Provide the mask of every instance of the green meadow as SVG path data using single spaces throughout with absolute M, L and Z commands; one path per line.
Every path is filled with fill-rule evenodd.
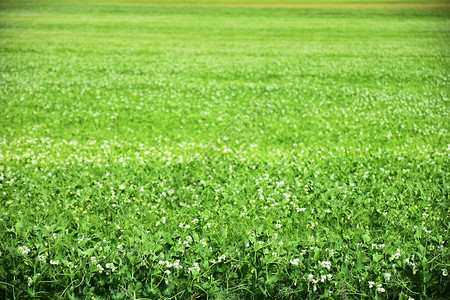
M 5 299 L 411 299 L 446 299 L 450 293 L 450 179 L 449 99 L 450 95 L 450 2 L 442 1 L 169 0 L 57 1 L 0 0 L 0 298 Z

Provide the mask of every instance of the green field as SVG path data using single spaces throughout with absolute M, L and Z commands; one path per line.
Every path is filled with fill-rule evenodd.
M 450 180 L 449 98 L 450 94 L 450 3 L 446 1 L 370 1 L 218 0 L 124 1 L 0 1 L 0 298 L 5 299 L 370 299 L 445 299 L 450 293 Z

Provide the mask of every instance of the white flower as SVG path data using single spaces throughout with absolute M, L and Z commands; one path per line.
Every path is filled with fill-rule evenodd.
M 377 287 L 377 291 L 381 293 L 384 293 L 385 291 L 385 290 L 382 286 L 382 284 L 378 284 Z
M 331 262 L 329 261 L 318 261 L 318 262 L 322 267 L 328 269 L 326 270 L 330 270 L 331 266 Z
M 30 287 L 32 285 L 33 281 L 34 280 L 30 277 L 27 278 L 28 282 L 28 286 Z
M 104 269 L 101 265 L 102 264 L 97 264 L 97 268 L 99 269 L 99 273 L 101 273 L 105 270 Z
M 394 260 L 399 258 L 401 253 L 400 254 L 401 250 L 399 249 L 398 248 L 395 254 L 394 254 L 390 257 L 390 261 Z
M 112 263 L 106 263 L 105 267 L 108 269 L 113 269 L 114 268 L 114 264 Z
M 50 260 L 50 264 L 55 265 L 59 265 L 59 260 Z
M 313 274 L 309 274 L 307 278 L 311 283 L 314 279 L 314 275 Z
M 177 269 L 182 269 L 183 268 L 180 264 L 180 260 L 177 260 L 173 263 L 173 267 Z
M 198 266 L 198 262 L 194 262 L 194 266 L 193 267 L 189 267 L 188 269 L 190 272 L 195 271 L 199 272 L 200 271 L 200 267 Z
M 372 281 L 368 281 L 369 287 L 370 288 L 372 288 L 374 284 L 374 282 Z
M 202 246 L 205 247 L 208 245 L 206 241 L 204 240 L 206 239 L 202 239 L 199 241 Z
M 19 246 L 18 249 L 22 254 L 23 255 L 27 255 L 30 251 L 30 249 L 26 246 Z
M 295 258 L 294 260 L 290 260 L 290 263 L 293 265 L 298 265 L 299 263 L 299 258 Z
M 442 270 L 442 275 L 444 276 L 448 276 L 448 272 L 446 268 L 440 270 Z
M 391 277 L 391 274 L 389 273 L 385 273 L 385 275 L 384 276 L 387 281 L 389 281 Z
M 43 254 L 40 254 L 38 257 L 39 261 L 42 262 L 46 262 L 46 260 L 47 256 Z

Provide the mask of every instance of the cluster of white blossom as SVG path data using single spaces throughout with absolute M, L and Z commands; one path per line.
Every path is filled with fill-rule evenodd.
M 200 272 L 200 268 L 198 262 L 194 262 L 194 263 L 193 267 L 188 267 L 188 271 L 192 273 L 194 273 L 194 271 L 199 272 Z
M 314 274 L 310 274 L 307 276 L 307 280 L 311 283 L 313 284 L 313 290 L 316 291 L 317 289 L 317 284 L 318 282 L 322 282 L 322 283 L 326 281 L 326 280 L 330 281 L 331 280 L 333 276 L 331 274 L 323 275 L 317 276 L 319 277 L 314 276 Z
M 401 250 L 399 249 L 398 248 L 395 254 L 394 254 L 390 257 L 390 261 L 392 261 L 398 259 L 399 259 L 399 258 L 401 255 Z
M 385 247 L 385 244 L 372 244 L 371 247 L 373 249 L 377 249 L 377 250 L 381 249 Z
M 21 253 L 21 254 L 25 256 L 29 254 L 28 253 L 30 252 L 30 249 L 26 246 L 19 246 L 18 249 Z
M 376 290 L 378 291 L 376 292 L 384 293 L 385 291 L 385 290 L 382 286 L 382 284 L 378 284 Z M 370 289 L 374 287 L 375 283 L 376 282 L 370 281 L 368 281 L 369 287 Z
M 331 262 L 329 261 L 318 261 L 318 262 L 321 266 L 321 267 L 325 268 L 329 271 L 331 267 Z
M 417 271 L 416 269 L 416 265 L 414 261 L 414 253 L 411 257 L 411 259 L 407 258 L 403 261 L 407 264 L 411 266 L 413 271 L 413 275 L 415 275 Z

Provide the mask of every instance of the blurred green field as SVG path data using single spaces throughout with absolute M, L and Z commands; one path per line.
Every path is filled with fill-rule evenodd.
M 226 1 L 222 0 L 122 1 L 1 1 L 0 11 L 0 298 L 105 299 L 317 299 L 444 299 L 450 293 L 449 268 L 449 100 L 450 14 L 448 1 Z
M 97 0 L 93 1 L 87 0 L 63 0 L 57 2 L 62 3 L 108 4 L 118 6 L 128 5 L 151 6 L 192 6 L 197 7 L 201 6 L 212 7 L 263 7 L 280 8 L 284 7 L 299 8 L 389 8 L 448 8 L 450 4 L 449 0 L 386 0 L 382 1 L 360 0 L 349 0 L 345 1 L 339 0 L 280 0 L 276 1 L 272 0 L 130 0 L 126 1 L 120 0 Z M 55 0 L 41 0 L 40 3 L 44 2 L 55 3 Z M 29 2 L 29 0 L 16 0 L 19 2 Z

